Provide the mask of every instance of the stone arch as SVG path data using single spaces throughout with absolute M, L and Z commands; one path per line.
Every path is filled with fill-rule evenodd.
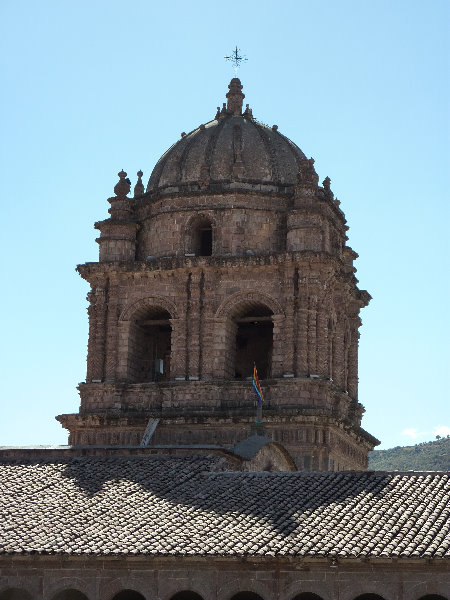
M 129 589 L 123 589 L 115 594 L 112 598 L 111 600 L 146 600 L 145 596 L 135 590 Z
M 32 600 L 32 597 L 30 593 L 23 589 L 15 587 L 11 587 L 0 591 L 0 600 Z
M 186 577 L 182 579 L 171 581 L 169 585 L 162 590 L 160 588 L 159 596 L 160 600 L 202 600 L 212 598 L 215 594 L 211 580 L 205 580 L 204 578 L 192 577 Z
M 230 600 L 263 600 L 263 598 L 258 594 L 254 592 L 250 591 L 242 591 L 244 592 L 239 592 L 233 596 L 232 596 Z
M 225 300 L 216 312 L 218 324 L 222 329 L 217 332 L 217 338 L 222 339 L 226 350 L 222 353 L 224 378 L 247 379 L 252 376 L 254 362 L 261 380 L 279 376 L 282 368 L 282 361 L 283 345 L 281 332 L 284 313 L 279 303 L 267 294 L 254 291 L 236 293 Z
M 303 592 L 298 594 L 291 600 L 323 600 L 323 598 L 317 594 L 316 593 L 308 592 Z
M 158 296 L 154 296 L 141 299 L 128 306 L 122 313 L 119 322 L 119 379 L 133 383 L 145 383 L 171 380 L 171 374 L 173 350 L 172 337 L 173 324 L 176 313 L 175 305 L 168 299 Z
M 296 581 L 287 587 L 280 596 L 280 600 L 329 600 L 332 595 L 332 590 L 330 590 L 330 586 L 325 584 L 324 582 L 315 581 L 313 586 L 309 586 L 306 582 L 302 582 Z M 314 592 L 310 591 L 310 587 L 314 588 Z
M 274 597 L 273 590 L 263 583 L 257 580 L 252 580 L 251 585 L 251 589 L 248 588 L 248 581 L 243 581 L 241 582 L 237 579 L 229 583 L 223 584 L 217 595 L 217 600 L 265 600 Z
M 447 593 L 447 587 L 445 582 L 441 583 L 437 578 L 432 581 L 423 581 L 412 586 L 405 590 L 404 596 L 405 600 L 449 600 L 449 597 Z
M 138 318 L 149 310 L 155 307 L 159 307 L 165 310 L 170 314 L 172 319 L 177 319 L 178 315 L 176 305 L 170 300 L 162 296 L 150 296 L 138 300 L 126 306 L 123 310 L 119 318 L 119 322 L 123 322 L 128 321 L 132 318 Z
M 241 308 L 246 306 L 250 307 L 257 304 L 265 305 L 270 309 L 275 316 L 283 316 L 285 315 L 284 311 L 279 302 L 267 294 L 254 290 L 252 291 L 238 292 L 230 296 L 223 301 L 216 312 L 216 318 L 234 317 L 239 313 Z
M 383 589 L 383 593 L 382 597 L 379 593 L 379 582 L 368 580 L 359 580 L 352 583 L 352 585 L 345 589 L 341 594 L 341 600 L 391 600 L 396 597 L 396 590 L 395 585 L 391 582 L 385 583 Z
M 53 596 L 51 600 L 88 600 L 88 597 L 83 593 L 78 590 L 73 588 L 62 590 Z
M 203 213 L 198 213 L 191 216 L 186 223 L 184 230 L 184 248 L 185 254 L 194 254 L 197 256 L 212 256 L 215 252 L 215 233 L 217 229 L 216 220 L 210 215 Z
M 199 594 L 190 590 L 185 590 L 178 592 L 171 596 L 170 600 L 203 600 L 203 597 Z

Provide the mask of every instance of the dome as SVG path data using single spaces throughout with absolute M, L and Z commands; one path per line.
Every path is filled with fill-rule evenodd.
M 291 140 L 279 133 L 276 125 L 270 127 L 255 120 L 249 107 L 242 111 L 244 97 L 240 80 L 234 77 L 229 84 L 228 101 L 221 111 L 218 107 L 215 119 L 182 136 L 160 159 L 153 170 L 148 183 L 147 192 L 166 191 L 179 191 L 210 187 L 219 191 L 228 186 L 232 189 L 247 188 L 274 189 L 285 188 L 296 184 L 301 162 L 306 159 L 305 155 Z

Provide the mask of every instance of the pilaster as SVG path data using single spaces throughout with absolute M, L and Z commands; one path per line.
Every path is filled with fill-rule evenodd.
M 109 281 L 108 278 L 101 286 L 97 281 L 93 283 L 87 297 L 90 303 L 88 308 L 89 324 L 88 352 L 87 365 L 87 375 L 86 379 L 88 382 L 96 380 L 103 380 L 105 373 L 106 331 L 107 297 L 108 293 Z

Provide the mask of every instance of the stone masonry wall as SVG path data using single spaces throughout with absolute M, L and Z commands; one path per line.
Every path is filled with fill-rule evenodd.
M 332 567 L 329 559 L 303 559 L 263 558 L 256 560 L 245 558 L 235 560 L 205 557 L 189 558 L 104 557 L 48 556 L 31 555 L 27 556 L 5 556 L 0 559 L 0 598 L 13 588 L 24 595 L 18 597 L 33 600 L 55 600 L 57 595 L 65 590 L 75 590 L 85 595 L 88 600 L 114 600 L 115 596 L 126 589 L 141 593 L 145 600 L 170 600 L 177 593 L 183 591 L 195 592 L 204 600 L 231 600 L 238 592 L 252 592 L 263 600 L 293 600 L 301 593 L 316 594 L 320 600 L 353 600 L 361 594 L 373 594 L 386 600 L 419 600 L 429 593 L 446 598 L 450 584 L 448 565 L 444 561 L 404 560 L 373 560 L 365 563 L 358 560 L 340 560 Z

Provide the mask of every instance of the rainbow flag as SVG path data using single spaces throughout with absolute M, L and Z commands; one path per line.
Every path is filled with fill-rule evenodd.
M 253 388 L 258 397 L 258 406 L 262 406 L 263 400 L 264 402 L 262 390 L 259 381 L 256 366 L 256 364 L 254 364 L 253 375 L 253 381 L 252 379 Z

